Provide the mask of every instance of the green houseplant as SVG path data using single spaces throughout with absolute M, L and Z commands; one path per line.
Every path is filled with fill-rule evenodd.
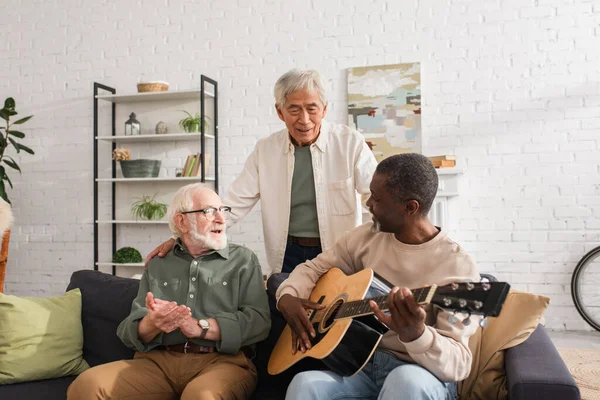
M 144 196 L 134 203 L 133 204 L 131 210 L 135 218 L 139 218 L 147 220 L 159 220 L 163 218 L 166 214 L 167 210 L 167 204 L 160 203 L 155 200 L 156 194 L 153 196 Z
M 13 128 L 14 125 L 20 125 L 26 122 L 33 117 L 33 115 L 22 118 L 12 123 L 10 122 L 10 118 L 18 114 L 16 110 L 16 105 L 14 99 L 9 97 L 4 101 L 4 106 L 0 111 L 0 116 L 6 123 L 5 127 L 0 127 L 0 195 L 6 202 L 10 203 L 6 190 L 5 181 L 13 188 L 13 186 L 5 168 L 4 164 L 17 171 L 21 172 L 20 167 L 12 157 L 5 155 L 6 149 L 10 146 L 14 147 L 17 153 L 23 151 L 33 155 L 34 151 L 28 147 L 18 142 L 16 139 L 23 139 L 26 134 Z
M 120 264 L 139 263 L 143 261 L 142 257 L 140 252 L 134 248 L 130 247 L 123 247 L 115 252 L 112 259 L 112 262 Z
M 188 115 L 187 117 L 179 121 L 179 125 L 186 133 L 201 132 L 201 125 L 202 121 L 199 113 L 194 116 L 187 112 L 188 111 L 180 110 Z M 205 117 L 204 124 L 205 130 L 208 126 L 208 117 Z

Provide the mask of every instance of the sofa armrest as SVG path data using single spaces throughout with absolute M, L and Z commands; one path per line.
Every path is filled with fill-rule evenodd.
M 510 400 L 534 400 L 539 399 L 550 400 L 554 399 L 567 400 L 580 400 L 580 394 L 579 389 L 569 371 L 552 342 L 545 329 L 541 324 L 536 329 L 526 341 L 519 345 L 505 351 L 505 366 L 507 378 L 507 386 Z

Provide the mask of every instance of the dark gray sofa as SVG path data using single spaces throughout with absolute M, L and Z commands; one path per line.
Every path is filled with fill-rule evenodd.
M 123 278 L 88 270 L 74 272 L 67 289 L 80 288 L 82 292 L 82 320 L 84 336 L 84 359 L 92 366 L 117 360 L 133 358 L 133 351 L 124 346 L 115 334 L 117 326 L 129 313 L 132 302 L 137 293 L 139 281 L 132 279 Z M 579 390 L 547 334 L 543 326 L 539 326 L 526 342 L 507 351 L 505 361 L 509 394 L 509 399 L 526 400 L 546 399 L 575 400 L 580 399 Z M 16 400 L 42 398 L 48 400 L 62 400 L 66 398 L 66 390 L 75 377 L 62 378 L 9 385 L 0 385 L 0 400 Z M 276 399 L 283 399 L 285 395 L 285 387 L 273 388 L 263 388 L 259 382 L 259 395 L 255 396 L 261 400 Z

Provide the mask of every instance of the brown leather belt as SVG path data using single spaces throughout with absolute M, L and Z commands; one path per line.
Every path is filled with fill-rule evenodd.
M 300 237 L 288 236 L 288 244 L 294 244 L 307 247 L 320 247 L 321 245 L 320 238 L 302 237 Z
M 187 342 L 183 344 L 171 345 L 163 345 L 159 347 L 159 349 L 187 354 L 187 353 L 196 354 L 211 353 L 217 351 L 215 347 L 211 346 L 204 346 L 195 344 L 193 343 Z M 252 360 L 256 355 L 255 349 L 250 346 L 245 346 L 240 349 L 244 354 L 247 358 Z
M 172 345 L 164 345 L 160 347 L 164 350 L 182 353 L 191 353 L 195 354 L 208 353 L 216 352 L 215 347 L 211 346 L 205 346 L 196 344 L 189 342 L 185 342 L 187 343 Z

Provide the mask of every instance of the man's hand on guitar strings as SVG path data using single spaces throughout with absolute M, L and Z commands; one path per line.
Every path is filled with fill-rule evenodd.
M 313 327 L 306 314 L 306 309 L 320 310 L 325 306 L 287 294 L 280 298 L 278 305 L 279 309 L 290 326 L 292 333 L 292 354 L 295 354 L 299 348 L 303 353 L 312 347 L 308 335 L 314 338 L 316 335 Z
M 391 329 L 397 333 L 399 339 L 405 343 L 411 342 L 419 338 L 423 333 L 425 329 L 425 323 L 426 312 L 416 301 L 408 288 L 401 288 L 395 287 L 390 293 L 387 300 L 387 304 L 391 315 L 385 315 L 380 309 L 374 301 L 370 301 L 370 305 L 377 318 Z

